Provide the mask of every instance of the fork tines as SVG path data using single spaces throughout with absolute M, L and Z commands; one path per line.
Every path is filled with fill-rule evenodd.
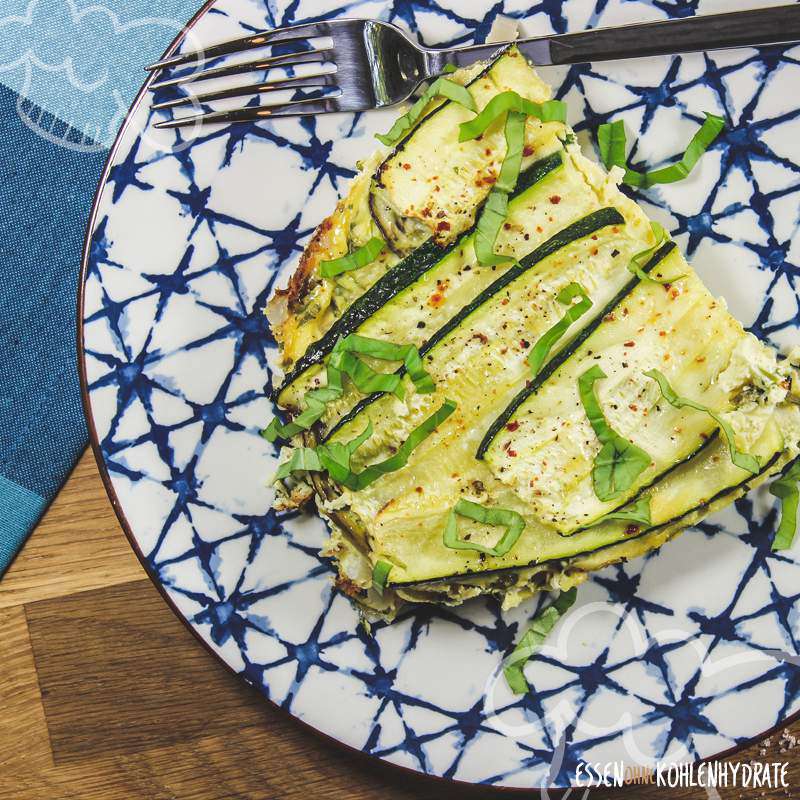
M 334 21 L 299 25 L 251 35 L 196 51 L 168 57 L 147 67 L 148 71 L 171 70 L 186 66 L 203 66 L 208 62 L 223 56 L 276 45 L 297 47 L 291 52 L 271 53 L 255 60 L 197 69 L 157 79 L 148 86 L 153 91 L 185 86 L 201 81 L 257 72 L 266 73 L 263 80 L 257 83 L 224 88 L 199 94 L 186 94 L 155 103 L 153 109 L 166 109 L 184 106 L 199 106 L 216 100 L 263 95 L 282 90 L 315 89 L 326 91 L 336 88 L 335 69 L 318 69 L 309 74 L 297 76 L 293 75 L 269 76 L 272 69 L 288 70 L 304 64 L 324 64 L 331 61 L 333 45 L 325 42 L 313 44 L 307 40 L 329 36 Z M 202 123 L 249 121 L 261 118 L 322 113 L 338 109 L 330 102 L 336 95 L 330 94 L 324 97 L 290 99 L 284 104 L 253 106 L 227 111 L 214 111 L 155 123 L 156 128 L 171 128 Z

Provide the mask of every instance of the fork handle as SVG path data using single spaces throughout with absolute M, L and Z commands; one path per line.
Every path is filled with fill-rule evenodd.
M 517 47 L 536 65 L 571 64 L 741 47 L 790 43 L 800 41 L 800 5 L 784 5 L 759 9 L 697 16 L 681 19 L 641 23 L 549 36 L 517 40 Z M 461 67 L 496 52 L 498 44 L 461 48 L 448 54 Z

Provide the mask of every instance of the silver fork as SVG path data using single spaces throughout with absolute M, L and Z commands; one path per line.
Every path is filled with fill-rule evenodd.
M 165 93 L 206 80 L 248 73 L 265 73 L 261 82 L 197 94 L 185 94 L 155 102 L 155 110 L 202 105 L 221 99 L 268 95 L 280 90 L 316 90 L 325 96 L 301 97 L 281 103 L 207 112 L 160 121 L 154 126 L 168 128 L 205 123 L 230 123 L 289 116 L 363 111 L 395 104 L 408 99 L 423 81 L 440 74 L 448 64 L 463 67 L 494 54 L 504 45 L 497 43 L 446 49 L 423 48 L 394 25 L 367 19 L 342 19 L 304 24 L 257 33 L 195 52 L 168 57 L 146 68 L 151 71 L 178 70 L 189 66 L 201 68 L 161 77 L 148 88 Z M 520 51 L 536 65 L 558 65 L 748 46 L 794 43 L 800 40 L 800 4 L 621 26 L 517 40 Z M 291 49 L 241 63 L 207 67 L 208 62 L 232 54 L 276 46 Z M 316 64 L 311 74 L 272 76 L 273 69 L 287 70 L 304 64 Z M 309 44 L 310 39 L 326 38 L 322 44 Z

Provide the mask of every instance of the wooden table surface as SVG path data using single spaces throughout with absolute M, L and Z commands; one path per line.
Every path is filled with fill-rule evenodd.
M 303 729 L 266 703 L 211 658 L 165 605 L 133 555 L 108 502 L 91 454 L 86 453 L 37 530 L 0 584 L 0 797 L 16 800 L 260 800 L 381 798 L 436 799 L 495 796 L 487 790 L 474 791 L 420 778 L 351 754 Z M 791 732 L 800 738 L 800 724 L 740 753 L 736 760 L 791 761 L 792 790 L 720 790 L 720 799 L 800 797 L 800 748 L 791 751 Z M 667 797 L 682 800 L 711 797 L 699 789 L 670 790 L 636 787 L 631 791 L 591 790 L 593 800 L 623 797 L 644 800 Z

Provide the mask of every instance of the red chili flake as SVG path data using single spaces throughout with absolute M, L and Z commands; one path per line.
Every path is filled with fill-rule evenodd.
M 554 195 L 549 198 L 549 199 L 552 204 L 559 204 L 561 201 L 561 197 L 558 195 Z
M 671 290 L 670 295 L 672 299 L 676 299 L 679 295 L 680 294 L 679 290 L 676 288 Z
M 608 314 L 604 317 L 604 321 L 607 322 L 613 322 L 615 319 L 615 315 L 613 312 Z
M 598 236 L 595 234 L 594 233 L 591 237 L 592 240 L 596 241 L 598 240 Z
M 477 339 L 483 344 L 487 344 L 489 340 L 487 335 L 481 332 L 477 332 L 472 335 L 472 338 Z
M 516 451 L 512 449 L 508 449 L 507 452 L 510 457 L 515 457 L 518 455 Z
M 667 333 L 665 330 L 661 330 L 660 332 L 659 330 L 659 336 L 662 337 L 666 337 Z
M 665 291 L 667 292 L 670 290 L 671 286 L 671 284 L 669 283 L 666 283 L 662 284 Z
M 629 404 L 629 409 L 635 412 L 638 411 L 638 406 L 635 404 Z
M 421 494 L 424 491 L 422 486 L 417 486 L 415 489 L 416 492 Z
M 542 233 L 543 232 L 543 228 L 540 226 L 538 224 L 536 229 L 538 233 Z
M 623 346 L 627 348 L 629 348 L 635 346 L 635 342 L 631 340 L 626 342 L 625 342 Z
M 530 344 L 527 340 L 521 339 L 520 344 L 523 349 L 527 349 L 530 345 Z
M 506 305 L 509 303 L 509 299 L 510 298 L 506 297 L 501 300 L 501 305 Z
M 410 170 L 411 169 L 411 165 L 409 163 L 405 163 L 401 166 L 406 170 Z
M 640 529 L 640 526 L 635 524 L 631 524 L 626 527 L 625 532 L 628 535 L 633 535 L 638 533 Z
M 599 251 L 598 248 L 594 247 L 590 252 L 591 255 L 593 256 L 597 256 Z
M 506 429 L 512 432 L 516 431 L 519 427 L 520 423 L 517 421 L 512 421 L 508 423 L 505 425 Z
M 533 154 L 534 150 L 533 146 L 527 145 L 523 148 L 523 156 L 527 157 Z
M 434 292 L 429 298 L 428 302 L 431 306 L 435 307 L 440 306 L 444 298 L 442 293 L 438 292 Z
M 445 220 L 443 220 L 439 222 L 438 221 L 436 229 L 438 231 L 443 231 L 450 230 L 450 223 Z

